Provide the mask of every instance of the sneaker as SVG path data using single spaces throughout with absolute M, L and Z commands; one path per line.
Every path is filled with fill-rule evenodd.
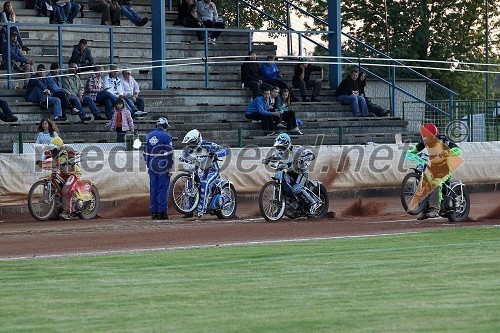
M 208 43 L 215 44 L 215 40 L 213 38 L 209 37 L 208 39 Z
M 146 118 L 143 116 L 137 116 L 132 119 L 136 120 L 143 120 Z
M 134 112 L 135 117 L 136 116 L 146 116 L 148 113 L 144 111 L 138 111 L 140 110 Z
M 78 115 L 81 111 L 75 108 L 72 108 L 71 111 L 71 115 Z
M 107 120 L 107 119 L 99 114 L 95 115 L 94 114 L 94 118 L 95 122 L 97 120 Z
M 90 121 L 92 118 L 91 117 L 87 115 L 88 116 L 86 116 L 80 119 L 83 121 Z
M 146 17 L 145 17 L 141 19 L 138 25 L 139 26 L 141 27 L 148 23 L 149 19 Z
M 275 127 L 278 129 L 286 129 L 286 126 L 281 123 L 280 123 Z
M 259 120 L 252 120 L 252 123 L 260 123 L 263 121 Z
M 5 122 L 15 122 L 19 119 L 15 116 L 13 115 L 9 115 L 11 116 L 6 117 Z
M 67 117 L 59 116 L 61 117 L 56 117 L 55 116 L 54 121 L 67 121 Z
M 300 131 L 301 130 L 297 127 L 293 128 L 290 132 L 291 134 L 304 135 L 304 133 Z
M 60 219 L 64 220 L 68 220 L 72 217 L 67 213 L 64 213 L 64 212 L 60 214 L 59 217 Z

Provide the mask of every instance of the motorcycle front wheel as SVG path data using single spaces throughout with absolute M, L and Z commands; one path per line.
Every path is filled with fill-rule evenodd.
M 91 190 L 92 195 L 92 199 L 85 203 L 84 209 L 77 214 L 77 215 L 80 219 L 84 219 L 86 220 L 95 218 L 98 214 L 100 206 L 100 197 L 97 189 L 96 186 L 92 185 Z
M 320 184 L 319 193 L 319 197 L 322 203 L 323 203 L 321 207 L 317 209 L 315 214 L 314 215 L 310 215 L 307 217 L 312 218 L 321 218 L 325 216 L 328 211 L 329 207 L 329 196 L 327 191 L 323 184 Z M 316 187 L 312 190 L 316 195 L 318 192 L 318 187 Z
M 43 221 L 53 219 L 57 216 L 56 207 L 56 198 L 55 194 L 56 190 L 50 183 L 48 180 L 39 180 L 33 184 L 29 191 L 28 198 L 28 207 L 31 214 L 36 220 Z
M 228 183 L 223 186 L 221 190 L 221 195 L 224 201 L 221 209 L 216 212 L 217 217 L 220 219 L 224 219 L 233 218 L 236 216 L 237 202 L 237 194 L 233 185 Z
M 403 180 L 401 184 L 400 193 L 400 197 L 403 208 L 411 215 L 417 215 L 427 209 L 427 200 L 423 200 L 418 203 L 413 209 L 410 209 L 409 206 L 413 198 L 417 192 L 418 187 L 420 182 L 420 175 L 414 172 L 406 175 Z
M 179 213 L 184 214 L 188 214 L 194 211 L 196 208 L 200 199 L 198 187 L 193 182 L 191 175 L 187 173 L 183 173 L 176 176 L 172 181 L 170 187 L 170 195 L 174 207 Z
M 451 212 L 446 213 L 446 216 L 450 222 L 463 222 L 468 221 L 469 217 L 470 205 L 470 197 L 468 192 L 465 186 L 457 186 L 453 188 L 455 194 L 452 196 L 455 201 L 455 209 Z
M 259 199 L 259 205 L 260 211 L 262 215 L 267 221 L 271 221 L 275 222 L 280 220 L 283 216 L 285 212 L 286 204 L 286 200 L 284 194 L 285 193 L 281 193 L 280 185 L 273 181 L 268 181 L 262 188 L 260 192 Z

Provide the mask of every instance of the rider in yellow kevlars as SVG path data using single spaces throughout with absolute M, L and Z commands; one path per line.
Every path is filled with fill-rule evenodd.
M 439 211 L 441 206 L 442 194 L 442 184 L 450 178 L 452 172 L 458 167 L 453 165 L 450 157 L 459 156 L 461 153 L 461 149 L 445 135 L 440 135 L 436 126 L 431 123 L 427 123 L 421 129 L 422 140 L 414 147 L 408 150 L 406 154 L 416 154 L 426 148 L 430 159 L 427 169 L 420 185 L 427 189 L 428 193 L 423 193 L 421 199 L 428 195 L 429 210 L 423 212 L 417 216 L 418 221 L 439 216 Z
M 59 216 L 62 219 L 69 219 L 74 210 L 73 204 L 73 194 L 75 191 L 75 187 L 81 176 L 81 173 L 79 165 L 79 153 L 71 147 L 65 145 L 60 137 L 54 137 L 44 149 L 44 152 L 42 156 L 42 163 L 47 162 L 52 162 L 53 168 L 58 170 L 60 175 L 65 181 L 62 185 L 62 189 L 61 191 L 62 195 L 63 211 Z

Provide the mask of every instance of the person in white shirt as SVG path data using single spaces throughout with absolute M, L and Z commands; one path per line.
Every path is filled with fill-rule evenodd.
M 116 97 L 125 100 L 127 107 L 131 112 L 133 118 L 137 120 L 144 119 L 144 112 L 139 111 L 137 107 L 134 104 L 133 100 L 125 97 L 124 92 L 123 82 L 119 76 L 118 65 L 110 65 L 109 70 L 109 74 L 103 78 L 104 84 L 104 89 L 108 91 Z
M 200 0 L 197 4 L 198 17 L 202 20 L 204 27 L 208 28 L 212 28 L 225 29 L 225 24 L 220 16 L 219 18 L 217 11 L 216 6 L 211 0 Z M 222 32 L 220 31 L 208 31 L 209 36 L 208 41 L 212 43 L 216 43 L 216 38 L 218 38 Z
M 140 90 L 139 84 L 137 82 L 133 77 L 130 69 L 124 69 L 119 77 L 122 82 L 123 89 L 124 93 L 124 97 L 133 101 L 134 105 L 138 108 L 139 112 L 141 112 L 140 116 L 144 116 L 148 113 L 144 111 L 144 107 L 145 103 L 143 98 L 139 96 Z M 136 116 L 138 116 L 137 113 L 136 111 Z

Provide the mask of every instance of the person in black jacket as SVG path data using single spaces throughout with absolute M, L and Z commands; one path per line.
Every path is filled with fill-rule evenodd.
M 183 0 L 181 4 L 178 9 L 178 17 L 174 24 L 175 25 L 181 25 L 185 27 L 194 28 L 203 28 L 203 24 L 198 17 L 197 9 L 195 0 Z M 204 41 L 204 32 L 200 30 L 196 32 L 199 41 Z
M 353 69 L 350 74 L 343 80 L 335 91 L 335 96 L 337 101 L 343 104 L 349 104 L 354 117 L 368 117 L 368 111 L 366 103 L 364 97 L 359 95 L 358 81 L 357 81 L 359 73 L 357 69 Z
M 92 67 L 95 66 L 95 62 L 91 52 L 91 49 L 87 47 L 87 39 L 81 39 L 78 44 L 74 46 L 71 57 L 68 61 L 68 65 L 74 63 L 78 65 L 78 68 Z
M 245 61 L 241 66 L 241 79 L 243 86 L 252 89 L 252 99 L 254 99 L 258 96 L 260 87 L 261 88 L 267 87 L 269 90 L 272 86 L 263 82 L 260 77 L 260 68 L 258 63 L 256 62 L 257 56 L 255 51 L 250 51 L 245 59 Z
M 372 113 L 378 117 L 385 117 L 390 115 L 390 111 L 384 109 L 380 106 L 371 102 L 371 98 L 366 96 L 365 93 L 365 88 L 367 83 L 366 80 L 366 73 L 362 72 L 359 72 L 358 81 L 358 83 L 359 95 L 364 97 L 366 102 L 367 106 L 369 112 Z

